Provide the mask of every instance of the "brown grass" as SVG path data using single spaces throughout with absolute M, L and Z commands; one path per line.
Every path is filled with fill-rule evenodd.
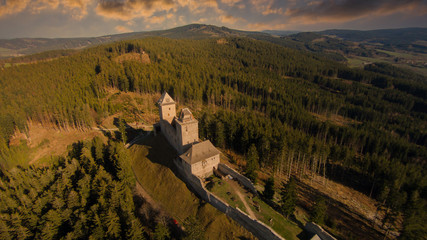
M 125 61 L 137 61 L 142 63 L 149 64 L 151 61 L 148 54 L 144 52 L 142 53 L 129 53 L 123 54 L 115 58 L 114 60 L 119 63 L 123 63 Z
M 100 131 L 96 130 L 91 130 L 89 129 L 85 131 L 74 129 L 65 130 L 56 128 L 52 125 L 43 125 L 36 123 L 28 122 L 28 135 L 18 132 L 17 131 L 11 139 L 11 145 L 19 145 L 22 140 L 26 142 L 30 149 L 30 155 L 29 164 L 33 164 L 37 163 L 39 159 L 46 158 L 53 155 L 58 156 L 63 155 L 67 153 L 67 146 L 78 141 L 89 140 L 96 136 L 99 136 L 106 139 Z
M 346 118 L 340 115 L 336 114 L 331 114 L 327 115 L 323 114 L 319 114 L 311 112 L 310 113 L 311 115 L 315 117 L 319 120 L 323 122 L 329 121 L 338 126 L 345 126 L 353 124 L 361 124 L 361 122 L 348 118 Z

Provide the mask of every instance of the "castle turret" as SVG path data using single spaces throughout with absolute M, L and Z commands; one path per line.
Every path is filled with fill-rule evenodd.
M 176 131 L 178 139 L 178 143 L 180 146 L 179 152 L 182 153 L 190 148 L 192 144 L 197 143 L 199 139 L 198 134 L 198 122 L 194 117 L 190 110 L 188 108 L 184 108 L 181 112 L 179 118 L 175 119 L 176 127 Z
M 176 108 L 174 100 L 173 100 L 167 92 L 164 92 L 161 97 L 158 101 L 159 108 L 160 120 L 164 120 L 170 123 L 171 124 L 173 120 L 176 115 Z

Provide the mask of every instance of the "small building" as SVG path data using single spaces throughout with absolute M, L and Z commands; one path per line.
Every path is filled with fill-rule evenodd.
M 207 140 L 205 141 L 194 144 L 189 150 L 187 150 L 184 154 L 180 155 L 180 163 L 185 171 L 194 175 L 201 177 L 207 177 L 213 174 L 213 169 L 218 169 L 218 165 L 220 161 L 220 151 L 216 149 L 210 141 Z
M 195 175 L 199 177 L 207 177 L 212 175 L 214 169 L 217 169 L 220 161 L 219 152 L 209 140 L 201 142 L 198 135 L 198 122 L 188 108 L 182 109 L 178 117 L 176 117 L 176 103 L 167 92 L 164 92 L 157 103 L 159 107 L 160 120 L 159 122 L 160 130 L 168 141 L 179 154 L 179 158 L 177 162 L 186 173 Z

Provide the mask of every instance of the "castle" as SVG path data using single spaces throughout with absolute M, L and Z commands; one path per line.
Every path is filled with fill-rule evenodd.
M 161 131 L 168 141 L 175 149 L 178 153 L 179 157 L 176 163 L 188 174 L 192 174 L 199 177 L 207 177 L 212 175 L 214 169 L 217 169 L 220 161 L 219 152 L 208 139 L 202 142 L 199 140 L 198 129 L 198 122 L 194 117 L 189 109 L 187 108 L 182 109 L 179 117 L 176 117 L 176 103 L 167 92 L 164 92 L 158 101 L 160 119 L 159 124 Z

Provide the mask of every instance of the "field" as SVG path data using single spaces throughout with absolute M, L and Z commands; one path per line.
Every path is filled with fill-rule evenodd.
M 349 67 L 362 68 L 367 64 L 379 62 L 385 62 L 393 65 L 399 67 L 405 68 L 416 72 L 423 75 L 427 76 L 427 54 L 411 52 L 400 51 L 392 51 L 380 49 L 375 49 L 377 55 L 370 57 L 355 56 L 351 55 L 350 56 L 346 56 Z

